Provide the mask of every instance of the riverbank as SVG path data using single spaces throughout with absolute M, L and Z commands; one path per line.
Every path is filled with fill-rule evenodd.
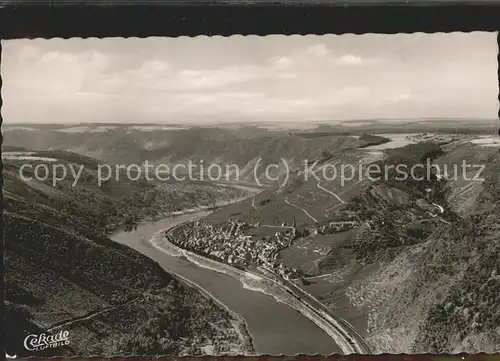
M 229 314 L 233 318 L 230 322 L 238 334 L 241 344 L 241 348 L 236 345 L 231 345 L 231 354 L 250 356 L 255 355 L 255 352 L 252 341 L 252 337 L 247 328 L 244 318 L 240 315 L 234 312 L 221 302 L 207 290 L 179 274 L 172 272 L 172 274 L 188 285 L 198 290 L 206 297 L 212 300 Z M 210 212 L 220 207 L 240 202 L 253 196 L 260 191 L 256 188 L 251 188 L 243 186 L 236 186 L 235 188 L 243 190 L 247 192 L 244 196 L 238 198 L 221 201 L 217 201 L 214 206 L 199 206 L 173 212 L 156 217 L 155 220 L 171 216 L 172 217 L 196 213 L 205 211 Z M 156 248 L 165 251 L 165 249 L 159 248 L 157 244 L 158 238 L 164 239 L 164 231 L 156 233 L 149 242 Z M 184 255 L 172 248 L 168 253 L 175 257 Z M 214 354 L 211 349 L 208 347 L 204 349 L 204 354 Z
M 212 303 L 221 309 L 220 321 L 212 323 L 213 328 L 217 330 L 215 333 L 215 338 L 208 343 L 197 347 L 202 355 L 222 356 L 220 355 L 231 356 L 241 355 L 250 356 L 255 354 L 251 335 L 248 331 L 244 318 L 236 312 L 234 312 L 205 289 L 187 278 L 176 272 L 167 269 L 167 272 L 187 287 L 197 291 L 203 298 L 214 302 Z M 126 233 L 130 235 L 137 234 L 137 240 L 142 242 L 146 246 L 151 247 L 150 243 L 145 241 L 148 237 L 146 235 L 148 231 L 155 223 L 167 218 L 177 219 L 181 223 L 184 216 L 192 217 L 193 214 L 206 215 L 221 207 L 242 201 L 257 194 L 260 189 L 245 187 L 233 187 L 243 191 L 239 197 L 220 200 L 212 204 L 188 208 L 178 211 L 161 212 L 150 218 L 141 220 L 132 232 L 126 232 L 122 229 L 113 232 L 110 238 L 121 238 L 121 234 Z M 158 232 L 153 235 L 153 238 L 158 237 L 160 233 L 162 238 L 164 232 Z M 140 232 L 139 229 L 145 229 L 146 233 Z M 231 187 L 228 185 L 220 185 L 226 187 Z M 181 351 L 180 356 L 185 355 Z
M 180 224 L 165 231 L 164 237 L 159 234 L 149 241 L 153 246 L 159 250 L 175 257 L 183 257 L 200 267 L 222 273 L 234 278 L 241 282 L 245 288 L 266 294 L 294 309 L 310 320 L 330 336 L 338 345 L 342 350 L 344 354 L 359 353 L 369 353 L 369 351 L 361 341 L 361 345 L 354 339 L 348 335 L 349 328 L 345 328 L 336 320 L 330 315 L 325 315 L 322 310 L 318 310 L 310 304 L 301 299 L 295 292 L 285 285 L 271 278 L 264 272 L 254 273 L 241 270 L 183 249 L 172 243 L 168 236 L 171 231 L 180 226 Z
M 232 317 L 231 324 L 237 333 L 242 345 L 231 345 L 229 355 L 237 355 L 252 356 L 256 354 L 253 346 L 251 334 L 248 332 L 245 321 L 242 316 L 232 311 L 209 292 L 186 278 L 178 274 L 174 275 L 190 286 L 198 290 L 206 297 L 213 300 L 216 304 L 222 308 Z M 211 355 L 222 356 L 211 352 L 211 348 L 205 347 L 203 355 Z
M 232 199 L 222 201 L 218 201 L 213 205 L 205 205 L 194 207 L 188 208 L 178 211 L 169 211 L 161 212 L 150 218 L 142 220 L 138 222 L 137 227 L 152 223 L 165 218 L 170 217 L 183 216 L 181 215 L 191 214 L 203 211 L 213 211 L 218 208 L 222 207 L 243 201 L 253 196 L 258 192 L 253 191 L 253 193 L 247 190 L 248 193 L 244 196 Z M 114 231 L 111 235 L 111 237 L 116 234 L 125 230 L 120 228 Z
M 328 355 L 342 353 L 339 347 L 329 335 L 309 319 L 292 307 L 263 292 L 255 292 L 257 288 L 262 288 L 263 279 L 246 274 L 244 285 L 236 278 L 223 273 L 201 267 L 190 260 L 178 249 L 171 247 L 167 251 L 163 236 L 166 230 L 180 224 L 202 218 L 211 213 L 207 210 L 195 213 L 166 218 L 151 224 L 145 225 L 132 232 L 123 232 L 115 237 L 115 241 L 134 249 L 153 260 L 170 274 L 183 276 L 206 290 L 229 309 L 241 316 L 252 339 L 252 343 L 257 354 L 266 354 L 270 355 L 289 354 Z M 233 339 L 234 329 L 226 322 L 226 328 L 230 331 L 229 338 L 215 338 L 212 343 L 215 347 L 220 344 L 224 349 L 224 354 L 228 349 L 226 340 Z M 158 243 L 163 246 L 161 252 L 153 245 Z M 189 286 L 186 282 L 182 282 L 187 287 L 200 294 L 198 290 Z M 285 293 L 282 297 L 292 297 Z M 155 240 L 152 245 L 151 240 Z
M 243 317 L 230 309 L 207 290 L 193 282 L 187 278 L 177 273 L 171 271 L 169 272 L 189 286 L 195 288 L 206 297 L 212 300 L 223 309 L 232 317 L 231 324 L 238 334 L 241 342 L 241 346 L 239 350 L 236 345 L 232 345 L 232 354 L 250 356 L 255 355 L 255 350 L 253 346 L 252 337 L 247 328 L 246 323 Z M 154 234 L 152 238 L 147 241 L 147 246 L 151 246 L 174 257 L 185 257 L 183 250 L 170 243 L 160 245 L 165 238 L 165 229 Z M 211 354 L 209 349 L 205 349 L 205 354 Z
M 239 334 L 240 354 L 250 353 L 249 343 L 251 343 L 256 354 L 266 354 L 270 355 L 289 354 L 328 355 L 342 353 L 341 349 L 328 333 L 297 310 L 297 306 L 289 307 L 294 301 L 293 296 L 282 289 L 278 291 L 271 281 L 251 273 L 233 269 L 227 265 L 221 273 L 221 265 L 214 264 L 214 269 L 200 258 L 187 255 L 180 249 L 165 241 L 165 231 L 181 224 L 205 217 L 215 211 L 214 207 L 204 206 L 186 210 L 154 222 L 148 222 L 132 232 L 117 235 L 114 240 L 136 250 L 157 262 L 160 266 L 187 286 L 213 300 L 225 310 L 229 309 L 233 327 L 227 324 L 226 328 L 231 330 L 228 339 L 234 340 L 235 329 Z M 217 354 L 217 344 L 226 345 L 226 339 L 219 338 L 203 349 L 203 354 Z M 245 196 L 217 204 L 223 206 L 249 198 L 263 190 L 253 187 Z M 224 345 L 224 352 L 229 349 Z

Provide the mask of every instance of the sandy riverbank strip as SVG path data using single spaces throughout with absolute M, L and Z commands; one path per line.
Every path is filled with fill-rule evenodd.
M 266 294 L 296 310 L 315 324 L 335 340 L 345 354 L 356 353 L 352 346 L 340 333 L 338 329 L 338 325 L 332 325 L 331 317 L 325 318 L 323 314 L 297 299 L 292 293 L 287 292 L 286 288 L 275 281 L 265 276 L 243 271 L 222 263 L 183 249 L 170 242 L 166 236 L 166 233 L 178 226 L 176 226 L 155 235 L 150 241 L 153 246 L 159 250 L 175 257 L 183 257 L 200 267 L 212 270 L 216 272 L 225 274 L 240 281 L 244 288 Z

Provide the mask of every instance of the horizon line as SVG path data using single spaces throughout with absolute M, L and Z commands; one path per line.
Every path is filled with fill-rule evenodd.
M 186 122 L 157 122 L 117 121 L 98 121 L 78 122 L 74 123 L 68 122 L 14 122 L 6 124 L 5 119 L 1 126 L 32 125 L 64 125 L 68 126 L 85 125 L 104 125 L 108 124 L 121 125 L 175 125 L 179 126 L 206 125 L 221 125 L 242 124 L 248 126 L 263 124 L 317 124 L 319 125 L 331 123 L 338 125 L 351 122 L 354 123 L 368 121 L 376 122 L 393 121 L 407 122 L 412 121 L 422 121 L 469 120 L 494 121 L 500 122 L 500 118 L 472 117 L 428 117 L 406 118 L 386 118 L 359 118 L 323 120 L 278 120 L 274 121 L 270 120 L 255 120 L 250 122 L 246 121 L 214 121 L 202 122 L 198 121 Z

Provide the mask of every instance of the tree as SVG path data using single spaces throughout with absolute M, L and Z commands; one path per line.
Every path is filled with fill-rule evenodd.
M 124 227 L 126 232 L 129 232 L 137 229 L 138 218 L 137 215 L 133 214 L 129 215 L 127 215 L 124 221 Z

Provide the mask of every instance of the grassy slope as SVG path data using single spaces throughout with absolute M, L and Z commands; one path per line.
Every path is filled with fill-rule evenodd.
M 21 343 L 28 332 L 37 332 L 59 323 L 77 319 L 103 311 L 88 320 L 82 320 L 63 326 L 72 335 L 70 347 L 50 349 L 45 355 L 66 354 L 176 354 L 188 350 L 194 354 L 200 347 L 221 338 L 222 352 L 229 351 L 223 347 L 239 343 L 236 332 L 229 323 L 230 316 L 195 290 L 185 287 L 151 260 L 124 246 L 117 244 L 105 237 L 108 232 L 123 225 L 127 217 L 141 218 L 147 214 L 147 210 L 167 201 L 162 210 L 171 210 L 210 201 L 213 194 L 229 195 L 226 189 L 171 185 L 157 191 L 151 199 L 144 198 L 149 189 L 146 184 L 127 183 L 99 188 L 95 187 L 92 169 L 96 161 L 66 153 L 51 154 L 61 161 L 84 162 L 89 170 L 88 178 L 75 188 L 64 182 L 56 189 L 45 183 L 25 182 L 19 179 L 15 162 L 6 162 L 4 171 L 5 181 L 5 247 L 7 320 L 9 353 L 27 354 Z
M 438 275 L 447 279 L 449 290 L 443 299 L 433 304 L 422 326 L 413 348 L 417 351 L 426 350 L 433 351 L 443 349 L 451 351 L 462 350 L 470 352 L 482 351 L 487 352 L 498 352 L 500 345 L 500 226 L 498 222 L 500 218 L 500 175 L 498 171 L 500 162 L 498 158 L 489 164 L 489 174 L 483 190 L 480 195 L 480 202 L 495 200 L 489 211 L 471 216 L 449 228 L 433 235 L 431 239 L 433 246 L 441 248 L 441 252 L 433 254 L 427 252 L 427 257 L 431 257 L 433 262 L 442 264 L 445 268 Z
M 480 215 L 466 215 L 464 219 L 454 216 L 445 202 L 449 189 L 441 183 L 435 184 L 437 202 L 447 207 L 449 225 L 432 220 L 419 229 L 407 226 L 410 220 L 399 221 L 408 217 L 418 219 L 421 212 L 417 207 L 405 205 L 399 206 L 392 203 L 389 208 L 377 204 L 376 209 L 382 208 L 384 212 L 374 211 L 370 218 L 375 219 L 374 226 L 359 233 L 354 242 L 348 245 L 348 249 L 353 249 L 357 259 L 366 267 L 375 266 L 374 271 L 360 277 L 354 277 L 352 284 L 346 287 L 350 302 L 354 304 L 358 311 L 368 315 L 368 334 L 375 348 L 396 352 L 491 352 L 499 350 L 499 338 L 500 278 L 496 276 L 499 272 L 500 258 L 499 248 L 500 236 L 498 225 L 499 207 L 498 158 L 489 163 L 490 176 L 480 197 L 489 200 L 489 205 L 482 208 L 488 210 Z M 423 185 L 408 182 L 398 189 L 410 188 L 409 196 L 421 192 Z
M 316 188 L 316 181 L 297 182 L 278 194 L 266 193 L 256 198 L 254 210 L 249 201 L 215 213 L 208 218 L 213 222 L 220 222 L 230 216 L 264 224 L 279 224 L 284 221 L 290 223 L 294 216 L 300 228 L 313 223 L 304 213 L 285 204 L 285 197 L 306 209 L 322 223 L 329 219 L 340 219 L 355 215 L 361 222 L 360 226 L 350 231 L 337 234 L 311 236 L 297 241 L 295 245 L 280 253 L 282 260 L 290 267 L 299 269 L 312 277 L 305 287 L 329 306 L 341 312 L 367 336 L 374 349 L 384 352 L 405 352 L 498 351 L 499 268 L 500 258 L 498 252 L 499 235 L 498 230 L 499 169 L 497 152 L 467 144 L 445 150 L 430 141 L 388 152 L 388 158 L 379 164 L 425 164 L 427 157 L 439 164 L 460 164 L 466 155 L 469 163 L 487 165 L 487 182 L 478 186 L 480 192 L 466 193 L 456 189 L 464 185 L 454 181 L 445 182 L 433 177 L 426 181 L 395 180 L 395 174 L 390 173 L 389 180 L 342 186 L 335 181 L 320 183 L 326 188 L 341 196 L 348 204 L 335 207 L 338 202 L 335 198 Z M 433 188 L 433 201 L 443 205 L 446 211 L 441 220 L 427 213 L 434 208 L 425 199 L 425 189 L 428 185 Z M 448 202 L 457 192 L 465 204 L 472 203 L 467 212 L 456 215 Z M 342 155 L 335 154 L 328 161 L 356 162 L 354 156 L 350 161 Z M 334 208 L 329 214 L 325 209 L 330 207 Z M 481 215 L 473 215 L 477 209 Z

